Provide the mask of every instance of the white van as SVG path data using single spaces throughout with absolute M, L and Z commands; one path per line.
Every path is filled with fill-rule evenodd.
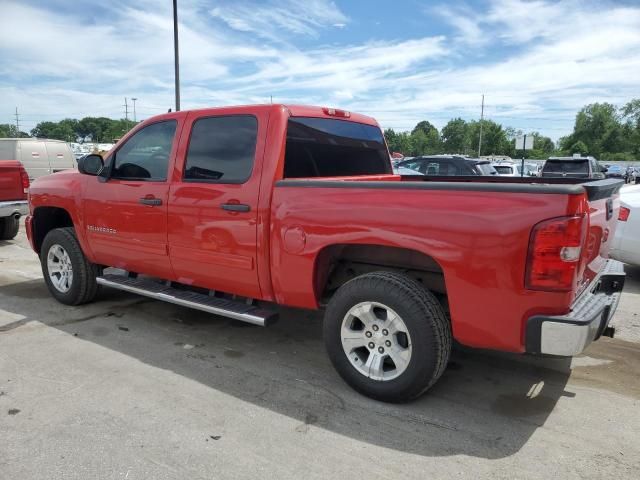
M 76 162 L 75 157 L 68 143 L 58 140 L 27 138 L 12 138 L 8 139 L 0 139 L 0 160 L 18 160 L 23 164 L 31 180 L 36 178 L 63 170 L 76 168 Z

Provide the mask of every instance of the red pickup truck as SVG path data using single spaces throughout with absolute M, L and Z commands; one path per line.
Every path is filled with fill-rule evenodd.
M 19 217 L 28 213 L 28 206 L 27 197 L 30 181 L 27 173 L 23 166 L 20 162 L 13 160 L 0 160 L 0 240 L 8 240 L 12 239 L 17 235 L 19 228 Z
M 376 120 L 362 115 L 321 107 L 263 105 L 174 112 L 151 118 L 127 134 L 104 159 L 93 154 L 78 162 L 78 172 L 63 172 L 36 180 L 31 189 L 27 233 L 34 250 L 40 255 L 45 280 L 52 295 L 63 303 L 75 305 L 91 301 L 103 285 L 265 326 L 278 316 L 273 304 L 325 310 L 324 337 L 329 356 L 340 375 L 359 392 L 384 401 L 405 401 L 416 397 L 433 385 L 447 366 L 453 339 L 464 345 L 514 352 L 571 356 L 580 353 L 593 339 L 614 333 L 609 322 L 617 305 L 625 277 L 621 264 L 607 258 L 618 212 L 621 181 L 495 177 L 404 177 L 393 174 L 387 146 Z

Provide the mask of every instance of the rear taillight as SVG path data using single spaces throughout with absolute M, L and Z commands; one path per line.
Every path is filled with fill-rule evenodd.
M 628 220 L 630 213 L 630 209 L 626 207 L 621 207 L 619 213 L 619 218 L 618 216 L 619 221 L 621 221 L 625 222 Z
M 20 170 L 20 172 L 23 191 L 23 193 L 27 193 L 30 186 L 30 182 L 29 177 L 25 169 L 21 165 Z
M 540 223 L 535 226 L 530 237 L 529 252 L 525 284 L 527 289 L 554 291 L 570 291 L 574 287 L 576 276 L 580 263 L 582 249 L 586 233 L 587 221 L 584 216 L 575 216 L 551 219 Z

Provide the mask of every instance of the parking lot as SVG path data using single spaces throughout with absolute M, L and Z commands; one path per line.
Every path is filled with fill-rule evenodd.
M 636 478 L 640 467 L 640 347 L 640 269 L 629 267 L 627 285 L 615 320 L 617 339 L 603 338 L 574 360 L 530 357 L 457 349 L 443 378 L 427 395 L 408 405 L 381 404 L 359 395 L 341 381 L 330 365 L 321 340 L 321 314 L 285 308 L 277 325 L 264 329 L 115 291 L 102 291 L 97 302 L 78 308 L 65 307 L 51 299 L 42 279 L 38 259 L 29 248 L 22 229 L 15 241 L 0 242 L 0 477 L 9 479 L 172 478 L 398 478 Z

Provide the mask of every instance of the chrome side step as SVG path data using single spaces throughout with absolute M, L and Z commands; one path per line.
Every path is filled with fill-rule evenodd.
M 261 326 L 267 326 L 277 320 L 278 315 L 276 311 L 258 307 L 237 301 L 214 297 L 199 293 L 177 289 L 150 279 L 140 278 L 133 278 L 121 275 L 108 274 L 96 278 L 98 284 L 163 301 L 242 321 Z

